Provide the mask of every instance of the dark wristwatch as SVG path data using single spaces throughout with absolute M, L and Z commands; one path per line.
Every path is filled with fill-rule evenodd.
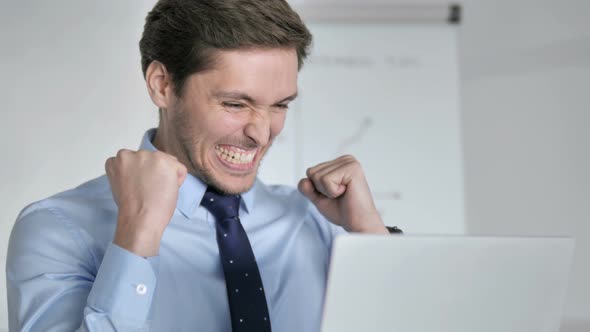
M 403 234 L 403 231 L 396 226 L 386 226 L 386 227 L 390 234 Z

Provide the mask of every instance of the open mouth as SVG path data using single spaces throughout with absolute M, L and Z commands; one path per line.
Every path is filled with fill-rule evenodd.
M 238 148 L 234 146 L 224 145 L 216 145 L 215 148 L 215 152 L 216 154 L 222 162 L 232 168 L 241 169 L 248 169 L 253 166 L 253 162 L 256 156 L 258 149 L 250 150 L 245 150 Z

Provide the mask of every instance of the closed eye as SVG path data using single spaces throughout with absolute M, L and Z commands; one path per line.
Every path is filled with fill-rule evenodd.
M 227 102 L 223 102 L 222 105 L 225 107 L 239 109 L 241 109 L 245 107 L 246 106 L 240 103 Z

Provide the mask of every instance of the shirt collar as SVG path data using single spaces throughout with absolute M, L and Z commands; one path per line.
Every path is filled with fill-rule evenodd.
M 195 210 L 199 205 L 205 193 L 207 186 L 202 180 L 196 177 L 188 173 L 179 190 L 179 193 L 177 201 L 177 209 L 187 218 L 191 219 Z M 249 214 L 252 208 L 254 201 L 254 193 L 258 183 L 257 179 L 250 190 L 241 194 L 241 206 L 244 212 Z M 140 144 L 140 150 L 157 151 L 156 147 L 152 143 L 156 133 L 157 128 L 152 128 L 145 133 Z

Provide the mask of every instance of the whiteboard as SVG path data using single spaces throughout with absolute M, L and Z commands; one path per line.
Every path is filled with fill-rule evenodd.
M 309 167 L 344 154 L 353 154 L 362 163 L 378 208 L 386 224 L 400 226 L 406 233 L 428 233 L 461 234 L 465 232 L 462 152 L 460 129 L 456 26 L 440 24 L 369 24 L 318 23 L 309 25 L 315 39 L 312 55 L 300 74 L 299 85 L 300 98 L 289 111 L 285 129 L 263 162 L 260 176 L 265 182 L 295 185 Z

